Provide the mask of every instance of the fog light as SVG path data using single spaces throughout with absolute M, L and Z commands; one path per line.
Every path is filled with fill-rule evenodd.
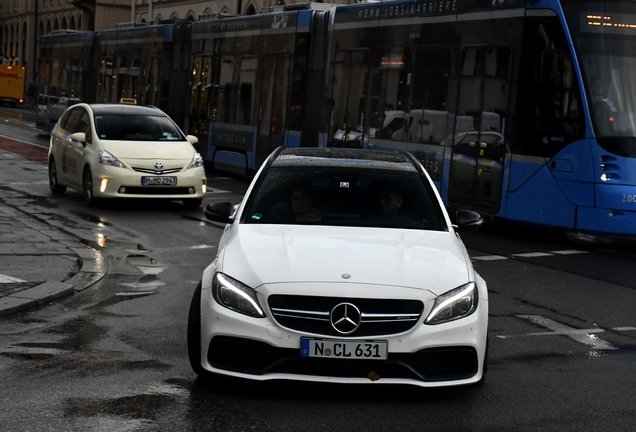
M 101 181 L 100 190 L 100 192 L 104 193 L 106 189 L 108 184 L 108 180 L 107 178 L 103 178 Z
M 194 194 L 195 192 L 194 188 L 188 188 L 188 193 L 190 194 Z
M 207 190 L 206 181 L 207 180 L 202 180 L 202 193 L 205 194 Z
M 126 192 L 126 188 L 124 187 L 120 187 L 118 191 L 121 194 L 125 194 Z

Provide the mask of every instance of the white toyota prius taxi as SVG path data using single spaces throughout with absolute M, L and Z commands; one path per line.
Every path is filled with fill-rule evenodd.
M 256 380 L 283 379 L 345 383 L 408 384 L 426 387 L 480 383 L 485 376 L 488 321 L 488 296 L 486 282 L 476 273 L 457 231 L 477 229 L 484 222 L 477 213 L 459 209 L 453 226 L 435 187 L 422 165 L 410 153 L 327 148 L 278 149 L 264 162 L 239 206 L 226 202 L 211 203 L 205 210 L 206 218 L 227 224 L 214 261 L 207 267 L 191 301 L 188 326 L 189 363 L 198 375 L 219 374 Z
M 52 130 L 49 151 L 49 181 L 52 194 L 63 194 L 68 187 L 81 191 L 87 204 L 92 205 L 102 198 L 161 198 L 181 201 L 187 207 L 199 207 L 206 192 L 206 177 L 202 158 L 193 146 L 199 141 L 195 136 L 185 136 L 175 123 L 162 111 L 156 108 L 121 104 L 88 104 L 80 103 L 68 108 Z

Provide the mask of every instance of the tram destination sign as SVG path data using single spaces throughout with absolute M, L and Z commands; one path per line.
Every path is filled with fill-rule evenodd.
M 101 31 L 99 35 L 100 42 L 112 42 L 128 40 L 143 40 L 145 41 L 171 39 L 173 26 L 172 24 L 166 24 L 160 25 L 139 27 L 135 27 L 120 29 L 111 29 Z
M 44 36 L 41 41 L 42 45 L 70 44 L 79 45 L 91 45 L 93 38 L 93 32 L 88 31 L 84 32 L 63 33 L 48 35 Z
M 413 0 L 409 1 L 396 1 L 360 4 L 356 7 L 349 6 L 337 8 L 334 20 L 335 24 L 378 20 L 441 16 L 448 15 L 455 15 L 476 12 L 494 11 L 507 9 L 522 8 L 526 5 L 525 0 Z
M 293 29 L 297 28 L 298 14 L 294 12 L 288 13 L 268 14 L 264 15 L 240 17 L 234 18 L 216 18 L 193 22 L 192 33 L 193 39 L 201 39 L 211 35 L 229 32 L 250 32 L 273 29 L 283 29 L 288 28 Z

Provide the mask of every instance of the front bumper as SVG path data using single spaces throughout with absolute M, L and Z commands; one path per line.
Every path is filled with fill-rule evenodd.
M 282 379 L 323 382 L 356 383 L 408 384 L 426 387 L 432 387 L 475 383 L 482 378 L 485 359 L 488 315 L 487 297 L 482 297 L 475 313 L 462 319 L 438 325 L 424 325 L 423 321 L 430 311 L 434 296 L 426 292 L 430 296 L 424 299 L 425 309 L 419 320 L 410 330 L 397 334 L 357 337 L 335 337 L 301 332 L 281 326 L 271 315 L 271 311 L 266 307 L 266 318 L 253 318 L 236 313 L 219 305 L 213 298 L 209 288 L 202 290 L 201 364 L 208 372 L 256 380 Z M 388 360 L 365 360 L 300 357 L 301 338 L 313 338 L 347 340 L 382 340 L 388 342 Z M 259 292 L 259 301 L 266 306 L 268 293 Z M 407 293 L 413 296 L 413 289 L 398 294 L 393 290 L 394 298 Z
M 175 173 L 158 176 L 136 172 L 126 168 L 118 168 L 107 166 L 100 166 L 93 171 L 94 192 L 95 198 L 142 198 L 199 199 L 204 197 L 206 188 L 206 175 L 203 167 L 189 169 Z M 142 185 L 142 177 L 176 177 L 176 185 Z M 107 184 L 103 188 L 102 183 L 105 178 Z

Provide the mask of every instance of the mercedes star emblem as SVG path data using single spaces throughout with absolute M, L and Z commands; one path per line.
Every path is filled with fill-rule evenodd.
M 330 319 L 332 327 L 340 334 L 350 334 L 357 330 L 361 322 L 361 312 L 356 306 L 350 303 L 340 303 L 331 310 Z

